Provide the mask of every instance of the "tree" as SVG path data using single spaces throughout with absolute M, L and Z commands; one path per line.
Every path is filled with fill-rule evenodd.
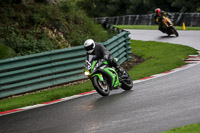
M 113 16 L 122 15 L 126 14 L 126 10 L 128 9 L 129 5 L 129 0 L 123 1 L 125 0 L 108 0 L 110 1 L 106 0 L 81 0 L 83 1 L 79 1 L 78 0 L 77 5 L 80 7 L 85 10 L 88 15 L 93 17 L 108 16 Z
M 200 12 L 200 1 L 198 0 L 175 0 L 172 2 L 172 6 L 178 9 L 177 11 L 186 12 Z
M 168 12 L 200 12 L 200 1 L 198 0 L 77 0 L 77 5 L 86 11 L 87 14 L 92 17 L 97 17 L 116 16 L 134 14 L 145 14 L 154 13 L 154 11 L 156 8 L 160 8 Z

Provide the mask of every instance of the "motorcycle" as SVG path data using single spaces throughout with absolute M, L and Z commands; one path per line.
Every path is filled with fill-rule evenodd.
M 133 85 L 133 82 L 129 74 L 120 66 L 123 72 L 117 72 L 114 67 L 110 67 L 107 61 L 103 60 L 104 59 L 98 60 L 93 60 L 94 56 L 95 55 L 88 55 L 85 64 L 85 75 L 89 77 L 89 78 L 92 82 L 95 89 L 99 94 L 103 96 L 107 96 L 109 95 L 111 90 L 117 89 L 121 87 L 124 90 L 128 90 L 132 89 Z M 114 59 L 117 61 L 117 58 Z
M 163 16 L 163 18 L 161 22 L 161 27 L 163 30 L 163 32 L 168 34 L 169 37 L 171 34 L 175 34 L 177 38 L 179 35 L 176 29 L 174 28 L 173 23 L 168 17 Z

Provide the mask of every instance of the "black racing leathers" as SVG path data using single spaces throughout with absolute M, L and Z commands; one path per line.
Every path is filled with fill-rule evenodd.
M 95 58 L 94 56 L 93 60 L 104 59 L 108 61 L 109 65 L 114 67 L 117 68 L 118 66 L 118 64 L 117 63 L 109 52 L 102 44 L 96 43 L 95 44 L 95 48 L 93 52 L 91 54 L 87 53 L 87 55 L 95 55 Z
M 163 18 L 163 16 L 169 16 L 170 17 L 172 15 L 164 11 L 161 11 L 159 16 L 157 13 L 155 16 L 155 22 L 156 24 L 160 24 Z
M 172 15 L 164 11 L 163 12 L 162 10 L 160 15 L 156 14 L 155 17 L 155 23 L 158 24 L 159 28 L 160 31 L 165 32 L 165 31 L 161 26 L 161 21 L 162 21 L 164 16 L 170 16 Z

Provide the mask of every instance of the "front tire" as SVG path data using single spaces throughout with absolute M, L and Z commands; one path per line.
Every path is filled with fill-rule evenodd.
M 174 27 L 172 27 L 172 31 L 176 36 L 177 38 L 179 35 L 177 31 Z
M 98 77 L 96 75 L 95 78 L 94 76 L 92 80 L 93 84 L 93 85 L 95 89 L 100 95 L 104 96 L 108 96 L 110 92 L 110 87 L 106 80 L 103 81 L 105 82 L 100 81 Z

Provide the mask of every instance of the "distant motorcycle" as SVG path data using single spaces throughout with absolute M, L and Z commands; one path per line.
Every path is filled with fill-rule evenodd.
M 100 60 L 93 60 L 94 55 L 89 55 L 86 60 L 85 69 L 85 75 L 89 77 L 89 78 L 92 82 L 95 89 L 100 95 L 104 96 L 108 96 L 111 90 L 120 88 L 120 87 L 124 90 L 130 90 L 133 86 L 133 82 L 131 78 L 127 72 L 122 68 L 120 68 L 124 71 L 121 73 L 117 73 L 117 70 L 116 72 L 115 68 L 109 66 L 108 62 L 102 59 Z M 116 57 L 115 60 L 117 61 Z
M 161 26 L 163 30 L 164 28 L 164 33 L 168 34 L 169 37 L 171 34 L 175 34 L 177 38 L 179 35 L 176 29 L 174 28 L 173 23 L 168 17 L 163 16 L 163 18 L 161 22 Z

